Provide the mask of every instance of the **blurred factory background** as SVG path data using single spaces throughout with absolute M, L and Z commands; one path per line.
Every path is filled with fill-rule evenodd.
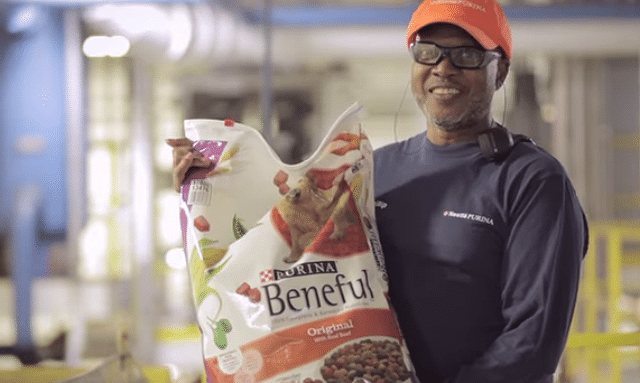
M 376 147 L 421 132 L 425 123 L 407 88 L 411 60 L 404 44 L 405 27 L 419 0 L 193 0 L 189 1 L 5 0 L 0 5 L 0 336 L 0 381 L 31 381 L 28 374 L 10 378 L 26 366 L 84 369 L 121 352 L 125 346 L 139 365 L 166 371 L 166 382 L 200 382 L 201 350 L 181 245 L 177 194 L 171 187 L 171 150 L 163 140 L 182 136 L 184 118 L 230 118 L 261 130 L 285 162 L 298 162 L 315 149 L 334 120 L 355 101 L 367 109 L 366 130 Z M 495 95 L 495 117 L 552 152 L 566 166 L 592 224 L 591 249 L 587 259 L 572 334 L 557 379 L 562 382 L 617 383 L 640 382 L 640 1 L 503 0 L 513 30 L 515 56 L 505 89 Z

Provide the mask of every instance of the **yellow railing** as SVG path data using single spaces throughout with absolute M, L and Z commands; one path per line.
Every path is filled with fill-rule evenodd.
M 574 320 L 564 357 L 560 382 L 609 383 L 627 383 L 623 380 L 625 369 L 640 366 L 640 298 L 640 280 L 627 276 L 640 268 L 638 253 L 640 246 L 640 223 L 614 222 L 591 223 L 589 251 L 585 260 Z
M 53 367 L 23 367 L 23 368 L 11 370 L 0 370 L 0 383 L 63 383 L 68 381 L 73 383 L 92 382 L 136 382 L 143 381 L 139 378 L 133 379 L 121 379 L 119 374 L 116 379 L 112 378 L 106 373 L 92 374 L 91 368 Z M 172 383 L 169 369 L 163 366 L 146 366 L 141 368 L 145 383 Z

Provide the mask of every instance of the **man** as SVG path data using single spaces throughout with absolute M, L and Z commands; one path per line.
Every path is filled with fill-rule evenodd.
M 565 344 L 574 308 L 582 260 L 586 252 L 588 231 L 586 220 L 574 190 L 563 168 L 551 155 L 522 137 L 512 136 L 491 118 L 491 105 L 494 93 L 501 87 L 508 73 L 512 50 L 509 26 L 500 6 L 492 0 L 426 0 L 414 13 L 408 27 L 407 42 L 415 61 L 412 68 L 412 91 L 419 106 L 427 118 L 426 132 L 375 151 L 375 171 L 376 215 L 390 282 L 390 297 L 398 316 L 419 380 L 424 383 L 550 383 Z M 189 166 L 207 166 L 207 162 L 189 150 L 188 141 L 169 141 L 175 149 L 174 183 L 179 184 Z
M 550 383 L 564 347 L 574 308 L 582 258 L 586 252 L 587 224 L 572 186 L 560 164 L 536 145 L 520 138 L 511 146 L 509 134 L 491 119 L 491 100 L 507 76 L 512 50 L 509 26 L 500 6 L 491 0 L 426 0 L 415 12 L 409 25 L 407 40 L 415 60 L 412 70 L 412 91 L 419 106 L 427 117 L 427 132 L 375 152 L 375 180 L 378 225 L 390 280 L 390 296 L 421 382 L 482 383 L 487 382 Z M 484 148 L 484 143 L 498 143 L 495 147 Z

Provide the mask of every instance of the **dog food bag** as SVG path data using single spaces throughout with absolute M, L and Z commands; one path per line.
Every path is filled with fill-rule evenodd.
M 316 151 L 307 160 L 295 165 L 283 164 L 256 129 L 227 120 L 185 120 L 185 135 L 194 141 L 194 147 L 212 160 L 212 167 L 192 170 L 181 187 L 181 225 L 199 326 L 201 330 L 205 369 L 209 382 L 230 383 L 276 382 L 297 383 L 406 382 L 415 380 L 404 342 L 388 300 L 386 275 L 374 215 L 372 149 L 360 123 L 361 108 L 355 103 L 336 121 Z

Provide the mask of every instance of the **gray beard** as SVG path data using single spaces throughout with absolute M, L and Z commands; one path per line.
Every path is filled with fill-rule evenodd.
M 485 108 L 480 105 L 472 105 L 471 112 L 469 113 L 454 117 L 441 118 L 437 118 L 427 115 L 428 120 L 434 125 L 446 131 L 452 132 L 472 128 L 480 122 L 485 120 Z
M 446 131 L 453 132 L 451 131 L 463 130 L 465 126 L 457 121 L 453 121 L 442 119 L 431 119 L 432 124 Z
M 456 118 L 458 119 L 444 118 L 439 119 L 437 118 L 429 117 L 430 122 L 437 127 L 446 131 L 452 132 L 460 130 L 463 130 L 473 124 L 472 123 L 471 119 L 467 118 Z

